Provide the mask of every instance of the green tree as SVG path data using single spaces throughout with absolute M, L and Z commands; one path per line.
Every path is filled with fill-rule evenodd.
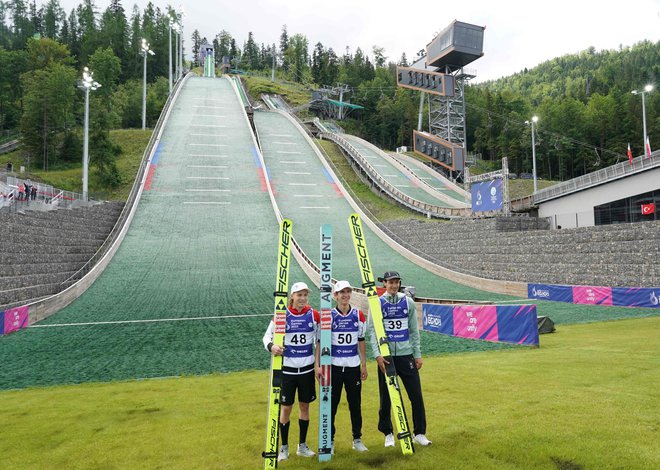
M 62 9 L 58 0 L 48 0 L 43 15 L 43 36 L 53 39 L 57 39 L 61 29 L 65 16 L 64 10 Z
M 84 64 L 88 62 L 89 58 L 97 48 L 99 44 L 98 32 L 96 14 L 96 7 L 93 0 L 83 0 L 76 10 L 79 25 L 80 37 L 80 51 L 78 57 L 79 63 Z
M 258 47 L 254 39 L 252 31 L 248 33 L 248 38 L 244 45 L 243 50 L 243 62 L 245 67 L 251 70 L 257 70 L 261 68 L 260 64 L 259 51 Z
M 12 129 L 17 127 L 20 119 L 21 111 L 22 88 L 20 80 L 15 79 L 27 70 L 27 60 L 25 51 L 8 51 L 0 46 L 0 132 L 6 129 Z
M 11 16 L 13 29 L 12 33 L 13 41 L 12 48 L 15 50 L 19 50 L 24 48 L 29 38 L 31 38 L 34 32 L 33 26 L 29 18 L 27 3 L 23 0 L 10 0 L 8 5 L 12 12 Z
M 285 53 L 289 47 L 289 38 L 286 24 L 282 26 L 282 31 L 280 36 L 279 53 L 282 63 L 282 69 L 285 73 L 289 71 L 289 63 Z
M 199 66 L 199 54 L 201 42 L 199 31 L 196 28 L 193 33 L 191 38 L 192 42 L 192 46 L 191 51 L 193 55 L 192 60 L 194 66 Z
M 53 62 L 41 69 L 23 74 L 21 78 L 24 91 L 24 109 L 21 121 L 21 132 L 23 136 L 26 148 L 37 158 L 41 158 L 43 170 L 48 170 L 51 164 L 57 164 L 57 150 L 62 141 L 63 132 L 73 124 L 72 114 L 75 95 L 76 72 L 74 68 L 63 63 Z
M 289 75 L 292 80 L 301 83 L 306 83 L 311 77 L 311 76 L 308 64 L 309 60 L 308 51 L 308 40 L 303 34 L 294 34 L 289 40 L 289 46 L 286 50 L 284 55 L 289 65 Z
M 120 0 L 112 0 L 109 6 L 102 14 L 99 25 L 99 41 L 102 47 L 110 47 L 115 56 L 119 58 L 122 69 L 122 77 L 126 78 L 131 60 L 128 53 L 129 27 L 125 12 Z
M 232 37 L 230 33 L 223 29 L 216 37 L 217 45 L 215 48 L 216 59 L 216 63 L 221 63 L 223 57 L 230 57 L 231 53 L 231 47 Z
M 92 94 L 90 109 L 94 110 L 90 120 L 90 160 L 95 166 L 100 180 L 106 185 L 115 187 L 121 183 L 120 174 L 116 165 L 116 158 L 121 152 L 121 148 L 110 140 L 109 130 L 118 124 L 119 118 L 112 106 L 112 97 L 117 87 L 121 71 L 121 61 L 113 52 L 111 48 L 99 48 L 90 58 L 90 68 L 94 74 L 94 79 L 103 85 Z
M 42 69 L 53 63 L 61 63 L 70 66 L 74 65 L 74 60 L 66 46 L 52 39 L 45 38 L 41 39 L 29 39 L 26 50 L 27 54 L 29 69 L 34 70 Z

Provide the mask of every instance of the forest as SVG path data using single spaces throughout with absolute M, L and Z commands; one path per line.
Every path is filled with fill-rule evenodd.
M 156 55 L 148 57 L 147 125 L 155 123 L 168 94 L 168 41 L 173 23 L 182 21 L 181 15 L 169 5 L 164 11 L 150 3 L 142 11 L 135 5 L 128 13 L 120 0 L 111 0 L 104 10 L 92 0 L 84 0 L 68 13 L 62 9 L 58 0 L 48 0 L 38 6 L 35 0 L 0 0 L 0 142 L 21 135 L 25 150 L 43 170 L 79 163 L 81 153 L 84 94 L 76 86 L 86 65 L 102 87 L 91 94 L 90 156 L 108 184 L 118 177 L 113 162 L 119 150 L 109 138 L 109 129 L 141 127 L 142 73 L 141 39 L 146 38 Z M 512 172 L 531 172 L 531 128 L 524 123 L 537 115 L 536 152 L 539 177 L 558 180 L 568 179 L 625 160 L 628 143 L 635 155 L 643 154 L 642 98 L 630 92 L 656 83 L 660 72 L 660 42 L 644 41 L 614 50 L 587 49 L 577 54 L 562 56 L 496 81 L 469 84 L 466 88 L 467 148 L 472 157 L 495 169 L 506 156 Z M 321 87 L 331 88 L 341 84 L 346 91 L 344 100 L 364 107 L 340 123 L 348 132 L 355 133 L 388 150 L 411 143 L 411 130 L 417 126 L 420 97 L 418 92 L 396 87 L 396 66 L 412 63 L 418 57 L 389 59 L 384 49 L 374 44 L 369 51 L 342 45 L 341 52 L 297 33 L 291 35 L 284 24 L 278 43 L 261 44 L 252 31 L 241 42 L 224 29 L 205 37 L 198 31 L 183 31 L 184 51 L 193 68 L 200 45 L 206 41 L 215 45 L 216 65 L 229 56 L 233 70 L 269 77 L 274 65 L 276 81 L 303 84 L 310 92 Z M 646 96 L 647 131 L 651 145 L 660 145 L 660 95 L 657 88 Z

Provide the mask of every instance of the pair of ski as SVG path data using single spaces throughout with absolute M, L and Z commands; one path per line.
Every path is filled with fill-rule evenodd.
M 332 283 L 332 230 L 330 225 L 324 224 L 321 228 L 320 256 L 321 260 L 321 313 L 320 364 L 322 372 L 320 381 L 319 456 L 319 461 L 329 461 L 331 457 L 331 373 Z M 275 296 L 273 345 L 284 347 L 284 343 L 290 260 L 290 248 L 292 236 L 292 222 L 284 218 L 280 224 L 278 243 L 278 255 Z M 268 419 L 265 450 L 262 455 L 265 459 L 264 468 L 269 469 L 277 468 L 278 461 L 280 397 L 283 376 L 282 369 L 283 356 L 272 356 L 268 408 Z
M 330 461 L 332 448 L 331 433 L 331 387 L 332 270 L 332 227 L 325 223 L 321 228 L 320 251 L 320 307 L 321 311 L 320 358 L 321 375 L 320 380 L 319 447 L 319 462 Z M 390 364 L 386 366 L 386 375 L 388 391 L 396 419 L 397 435 L 404 455 L 414 453 L 414 447 L 395 370 L 382 320 L 382 311 L 376 289 L 361 222 L 358 214 L 350 214 L 349 223 L 363 283 L 368 299 L 370 313 L 373 317 L 373 321 L 381 355 Z M 286 322 L 286 307 L 290 261 L 290 244 L 292 236 L 292 222 L 286 218 L 281 221 L 278 242 L 278 256 L 275 297 L 274 320 L 275 326 L 273 344 L 283 347 Z M 277 468 L 278 459 L 280 398 L 282 378 L 282 356 L 272 356 L 271 366 L 266 447 L 262 455 L 265 460 L 265 469 Z

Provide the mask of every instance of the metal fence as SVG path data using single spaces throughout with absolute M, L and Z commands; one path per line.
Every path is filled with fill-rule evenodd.
M 379 189 L 387 194 L 393 199 L 405 206 L 428 217 L 444 218 L 447 219 L 459 217 L 470 217 L 470 209 L 466 208 L 447 208 L 425 203 L 410 197 L 399 190 L 384 179 L 359 152 L 346 140 L 334 133 L 320 133 L 319 138 L 333 141 L 346 151 L 359 166 L 363 170 L 366 175 Z
M 660 166 L 660 151 L 655 150 L 650 157 L 645 155 L 634 158 L 632 162 L 622 162 L 608 167 L 540 190 L 533 194 L 533 198 L 534 204 L 599 185 L 634 174 L 642 172 Z
M 70 207 L 75 201 L 82 200 L 81 194 L 56 188 L 51 185 L 38 182 L 32 182 L 28 179 L 22 179 L 4 173 L 0 177 L 4 184 L 0 187 L 0 207 L 8 206 L 15 211 L 37 202 L 65 208 Z M 36 192 L 32 193 L 31 188 L 35 188 Z M 31 194 L 26 194 L 27 190 Z

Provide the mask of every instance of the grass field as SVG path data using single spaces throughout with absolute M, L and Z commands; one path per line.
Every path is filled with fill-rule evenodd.
M 95 199 L 116 200 L 126 200 L 131 188 L 146 146 L 151 136 L 152 130 L 122 129 L 110 131 L 111 140 L 122 148 L 122 152 L 118 157 L 116 162 L 122 181 L 117 188 L 107 188 L 100 183 L 93 162 L 90 166 L 89 183 L 90 197 Z M 18 176 L 24 179 L 30 178 L 34 181 L 52 185 L 57 188 L 78 193 L 82 192 L 82 165 L 76 164 L 69 168 L 64 168 L 47 171 L 42 171 L 32 162 L 30 172 Z M 20 165 L 26 165 L 23 149 L 19 148 L 18 150 L 0 156 L 0 168 L 4 168 L 9 161 L 13 162 L 15 171 L 19 169 Z
M 486 352 L 428 356 L 421 371 L 432 447 L 418 448 L 415 456 L 402 457 L 399 448 L 383 449 L 381 435 L 376 431 L 377 407 L 377 381 L 374 362 L 368 363 L 370 376 L 363 388 L 363 439 L 370 451 L 360 455 L 351 450 L 347 406 L 342 400 L 337 421 L 336 454 L 328 465 L 293 456 L 279 468 L 366 469 L 384 467 L 391 469 L 651 469 L 660 466 L 660 374 L 660 317 L 563 326 L 556 333 L 542 336 L 540 349 L 519 348 Z M 219 375 L 52 387 L 0 392 L 0 453 L 5 469 L 103 468 L 108 469 L 156 468 L 245 469 L 260 468 L 265 430 L 267 371 L 250 371 Z M 317 407 L 314 403 L 308 442 L 315 449 L 317 436 Z M 294 411 L 290 443 L 297 443 L 297 415 Z

